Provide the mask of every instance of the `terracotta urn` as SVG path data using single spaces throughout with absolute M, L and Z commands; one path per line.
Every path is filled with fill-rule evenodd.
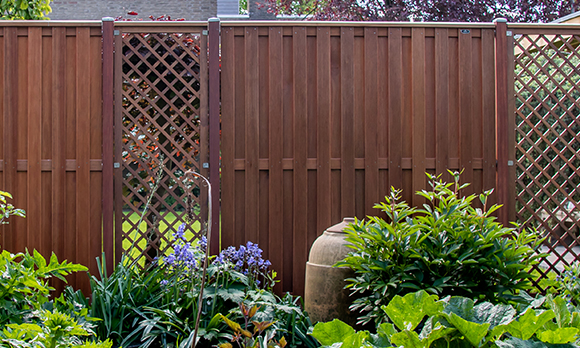
M 350 312 L 349 307 L 352 301 L 349 295 L 349 290 L 343 289 L 346 284 L 345 279 L 354 277 L 354 273 L 349 267 L 332 267 L 335 263 L 343 259 L 351 250 L 345 240 L 347 235 L 343 230 L 349 225 L 354 222 L 354 218 L 345 218 L 342 222 L 330 227 L 320 236 L 316 239 L 311 248 L 306 266 L 304 305 L 313 323 L 330 321 L 337 318 L 353 326 L 356 322 L 356 315 Z

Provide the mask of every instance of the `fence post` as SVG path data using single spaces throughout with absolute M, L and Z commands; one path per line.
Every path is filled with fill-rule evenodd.
M 114 263 L 113 207 L 113 115 L 113 80 L 114 76 L 113 71 L 114 67 L 113 62 L 114 42 L 113 37 L 114 23 L 114 19 L 110 17 L 104 17 L 102 20 L 102 55 L 102 74 L 103 82 L 102 98 L 103 102 L 102 111 L 103 132 L 102 159 L 102 203 L 103 225 L 103 250 L 105 254 L 107 270 L 108 274 L 112 274 Z
M 497 202 L 503 206 L 498 212 L 498 221 L 505 225 L 509 224 L 509 185 L 508 144 L 509 135 L 508 122 L 508 80 L 507 25 L 507 20 L 503 18 L 499 18 L 493 21 L 496 29 L 495 42 L 495 70 L 496 86 L 495 90 L 496 104 L 496 151 L 497 167 L 496 182 Z
M 212 219 L 212 229 L 214 232 L 211 237 L 211 248 L 210 252 L 215 255 L 219 253 L 220 245 L 219 246 L 220 204 L 220 140 L 220 73 L 219 58 L 220 24 L 219 18 L 209 18 L 208 23 L 209 59 L 209 129 L 210 181 L 213 187 L 212 194 L 212 205 L 211 209 Z

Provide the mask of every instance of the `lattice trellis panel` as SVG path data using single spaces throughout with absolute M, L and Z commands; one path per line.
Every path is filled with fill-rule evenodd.
M 517 193 L 516 208 L 518 221 L 527 227 L 534 226 L 549 237 L 543 249 L 551 255 L 541 264 L 547 269 L 560 270 L 566 265 L 577 259 L 580 253 L 580 168 L 580 53 L 578 49 L 580 30 L 577 35 L 519 34 L 515 36 L 516 149 L 517 167 L 517 178 L 516 187 Z
M 202 231 L 205 202 L 196 183 L 186 182 L 184 173 L 191 169 L 200 172 L 200 156 L 204 148 L 200 143 L 200 124 L 201 86 L 207 85 L 200 75 L 200 36 L 195 34 L 150 33 L 146 34 L 123 34 L 122 61 L 123 86 L 122 91 L 123 108 L 122 113 L 123 199 L 123 247 L 125 251 L 131 248 L 131 258 L 145 257 L 145 262 L 149 262 L 171 249 L 174 234 L 187 217 L 187 209 L 193 218 L 185 235 L 191 240 L 199 238 Z M 138 222 L 148 199 L 150 203 L 140 227 Z

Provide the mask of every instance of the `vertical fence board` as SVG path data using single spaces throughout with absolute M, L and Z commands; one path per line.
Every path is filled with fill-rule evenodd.
M 494 86 L 495 82 L 494 73 L 494 51 L 486 48 L 493 46 L 494 38 L 494 31 L 489 30 L 482 30 L 482 64 L 481 69 L 482 81 L 482 119 L 483 125 L 482 129 L 483 135 L 482 144 L 483 148 L 482 169 L 483 173 L 482 186 L 483 190 L 489 190 L 495 187 L 496 168 L 495 163 L 495 134 L 495 118 L 485 116 L 495 114 L 495 93 Z M 490 203 L 494 203 L 495 196 L 490 197 Z
M 365 192 L 364 215 L 373 215 L 373 205 L 379 202 L 379 188 L 378 153 L 378 107 L 377 102 L 379 89 L 377 71 L 379 62 L 378 57 L 378 41 L 377 28 L 365 28 L 364 35 L 365 61 L 364 65 L 365 69 L 365 84 L 364 119 L 365 123 L 364 144 L 365 148 L 364 155 L 365 162 L 364 171 Z
M 341 145 L 341 217 L 354 216 L 355 212 L 355 193 L 354 144 L 354 76 L 353 58 L 354 46 L 354 28 L 350 27 L 341 27 L 341 40 L 340 45 L 341 53 L 340 71 L 341 83 Z
M 308 250 L 307 239 L 307 218 L 308 214 L 307 187 L 307 170 L 306 166 L 307 152 L 307 134 L 308 130 L 307 121 L 307 72 L 305 68 L 307 63 L 306 56 L 306 27 L 293 27 L 293 35 L 294 54 L 293 59 L 294 64 L 293 68 L 294 80 L 294 130 L 293 173 L 294 217 L 293 221 L 294 231 L 294 262 L 293 283 L 295 288 L 299 289 L 303 289 L 304 285 L 304 270 L 307 259 Z
M 472 110 L 472 93 L 474 93 L 472 82 L 472 46 L 471 33 L 461 33 L 460 31 L 458 38 L 459 62 L 459 114 L 460 136 L 460 153 L 459 170 L 465 170 L 461 177 L 461 182 L 473 183 L 472 138 L 471 134 L 473 121 Z M 468 187 L 461 193 L 467 195 L 473 192 L 472 187 Z
M 283 241 L 283 236 L 282 232 L 284 228 L 281 217 L 283 213 L 282 187 L 283 186 L 282 153 L 283 149 L 282 138 L 282 80 L 279 73 L 282 69 L 282 61 L 283 57 L 282 48 L 282 27 L 270 27 L 269 42 L 269 107 L 268 111 L 269 121 L 269 186 L 268 191 L 269 211 L 269 230 L 278 232 L 270 234 L 268 252 L 273 269 L 283 270 L 283 256 L 286 251 Z M 280 278 L 280 284 L 277 289 L 286 287 L 283 278 Z
M 413 28 L 412 33 L 412 88 L 413 92 L 412 121 L 413 130 L 412 135 L 412 154 L 413 160 L 412 164 L 413 178 L 413 187 L 412 191 L 415 192 L 426 188 L 425 181 L 425 160 L 426 156 L 425 141 L 426 134 L 425 129 L 425 114 L 426 110 L 425 99 L 426 95 L 425 86 L 425 33 L 424 28 Z M 412 204 L 415 206 L 420 206 L 424 203 L 424 199 L 414 194 Z
M 390 186 L 400 190 L 402 183 L 402 170 L 401 166 L 402 150 L 401 142 L 402 128 L 402 123 L 400 115 L 402 114 L 402 105 L 401 101 L 403 97 L 402 89 L 403 77 L 402 47 L 401 28 L 389 28 L 388 54 L 389 68 L 389 89 L 388 104 L 389 152 L 388 156 L 389 172 L 389 182 Z
M 17 30 L 13 27 L 6 27 L 4 30 L 4 67 L 5 71 L 4 76 L 4 127 L 3 131 L 4 151 L 4 170 L 3 168 L 4 185 L 3 190 L 9 192 L 14 196 L 16 188 L 16 145 L 18 102 L 17 98 L 18 84 L 18 53 Z M 3 225 L 3 243 L 1 247 L 14 250 L 14 234 L 15 230 L 13 224 Z M 5 87 L 10 86 L 10 88 Z
M 318 118 L 317 167 L 317 200 L 318 204 L 317 208 L 318 220 L 317 231 L 320 232 L 331 226 L 331 209 L 332 205 L 331 196 L 331 177 L 330 160 L 331 156 L 330 152 L 331 142 L 330 136 L 331 122 L 331 78 L 330 51 L 331 47 L 330 40 L 330 27 L 318 27 L 317 32 L 317 82 L 318 86 L 317 91 Z
M 449 65 L 448 47 L 449 43 L 448 33 L 448 29 L 444 28 L 435 28 L 435 37 L 435 95 L 436 139 L 436 158 L 435 171 L 437 175 L 442 174 L 442 178 L 449 181 L 449 177 L 446 172 L 449 166 L 449 154 L 448 150 L 449 138 Z
M 28 248 L 42 251 L 42 238 L 41 234 L 42 230 L 42 220 L 41 205 L 42 201 L 41 178 L 41 152 L 42 136 L 41 132 L 42 128 L 42 106 L 43 98 L 41 98 L 43 85 L 42 82 L 42 28 L 29 28 L 28 47 L 28 82 L 27 80 L 29 101 L 28 114 L 28 174 L 27 182 L 28 190 L 28 204 L 27 208 L 28 222 Z
M 234 46 L 234 31 L 232 27 L 222 27 L 221 37 L 222 47 L 221 93 L 228 98 L 222 98 L 221 108 L 222 112 L 221 120 L 222 124 L 221 150 L 222 152 L 222 176 L 221 180 L 222 186 L 221 208 L 222 216 L 222 227 L 223 231 L 221 241 L 223 248 L 234 244 L 234 240 L 233 232 L 235 223 L 234 204 L 235 200 L 234 197 L 236 189 L 234 180 L 235 176 L 234 167 L 235 126 L 234 121 L 235 111 L 235 86 L 233 61 L 236 60 Z
M 259 189 L 259 170 L 258 166 L 259 152 L 259 94 L 257 90 L 259 89 L 259 76 L 260 72 L 258 59 L 246 59 L 246 63 L 245 74 L 246 72 L 245 86 L 246 90 L 255 90 L 255 93 L 246 93 L 245 126 L 246 131 L 245 146 L 245 193 L 244 197 L 245 203 L 245 239 L 254 243 L 258 242 L 258 219 L 259 213 L 258 209 Z M 258 36 L 257 27 L 249 27 L 245 29 L 245 43 L 246 57 L 249 57 L 258 51 Z
M 52 249 L 60 258 L 64 257 L 65 207 L 65 142 L 66 130 L 65 97 L 66 89 L 64 80 L 66 63 L 65 57 L 66 39 L 65 34 L 67 29 L 63 28 L 53 28 L 52 32 L 53 38 L 53 63 L 52 116 L 52 179 Z

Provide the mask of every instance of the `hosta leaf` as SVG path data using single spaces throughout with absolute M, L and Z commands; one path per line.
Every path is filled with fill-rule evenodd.
M 537 338 L 542 341 L 553 344 L 561 344 L 573 342 L 578 334 L 579 330 L 576 328 L 572 328 L 568 327 L 566 328 L 559 328 L 555 330 L 549 330 L 540 332 L 536 334 Z
M 396 295 L 387 306 L 383 306 L 381 307 L 399 330 L 407 329 L 414 330 L 421 322 L 426 315 L 429 316 L 435 315 L 443 310 L 444 304 L 437 301 L 437 296 L 433 295 L 429 295 L 424 291 L 420 291 L 415 293 L 410 293 L 402 297 Z
M 477 347 L 479 346 L 483 338 L 487 335 L 490 325 L 489 323 L 479 324 L 474 322 L 468 321 L 460 317 L 454 313 L 449 314 L 451 315 L 447 315 L 447 320 L 464 336 L 468 339 L 470 343 Z
M 484 302 L 474 307 L 474 322 L 480 323 L 491 323 L 490 329 L 492 329 L 499 325 L 506 325 L 510 323 L 514 318 L 516 314 L 516 310 L 511 306 L 502 304 L 494 305 L 488 302 Z
M 311 335 L 315 338 L 324 346 L 330 346 L 335 343 L 343 342 L 348 336 L 355 334 L 355 330 L 347 324 L 337 319 L 332 320 L 334 321 L 324 323 L 318 322 L 314 327 L 313 331 Z
M 342 345 L 341 344 L 341 348 L 359 348 L 363 347 L 363 343 L 365 339 L 369 337 L 369 333 L 366 331 L 360 331 L 345 338 Z
M 403 331 L 395 334 L 391 336 L 391 342 L 398 347 L 413 348 L 427 348 L 428 346 L 421 340 L 416 332 L 408 330 Z
M 552 310 L 545 311 L 538 316 L 536 316 L 535 311 L 530 307 L 524 314 L 519 317 L 517 321 L 511 322 L 507 327 L 507 331 L 513 336 L 521 339 L 526 340 L 532 337 L 535 332 L 540 328 L 544 326 L 544 324 L 554 318 L 555 314 Z
M 549 295 L 546 302 L 550 308 L 554 311 L 556 322 L 559 328 L 561 328 L 569 325 L 571 320 L 571 315 L 569 310 L 568 310 L 566 301 L 562 297 L 551 298 Z

